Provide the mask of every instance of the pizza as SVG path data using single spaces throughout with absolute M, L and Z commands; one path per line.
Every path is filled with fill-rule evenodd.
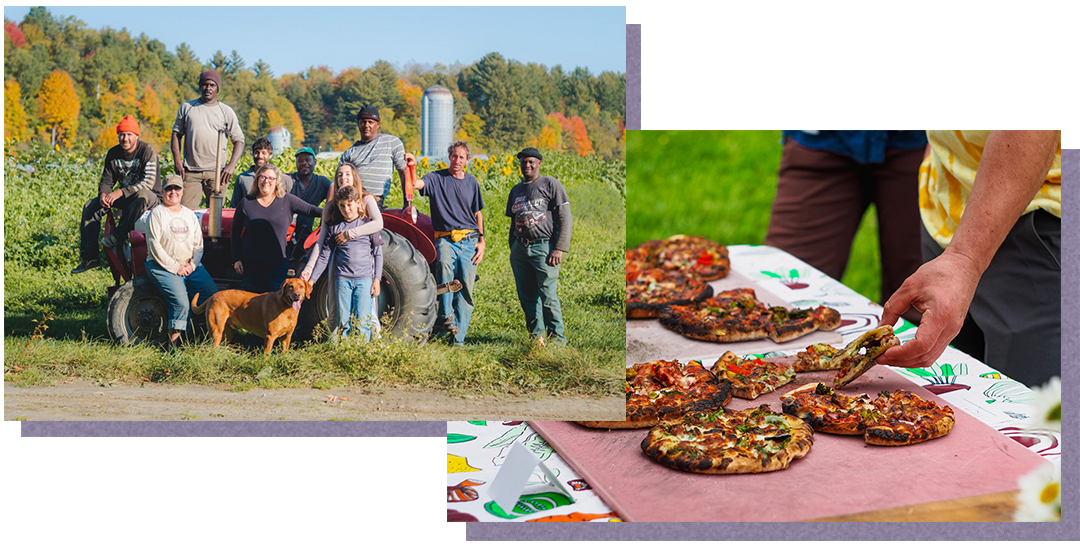
M 806 421 L 817 432 L 844 435 L 857 435 L 865 433 L 868 423 L 880 415 L 868 395 L 849 396 L 838 393 L 821 383 L 811 383 L 798 388 L 782 396 L 781 403 L 783 412 Z
M 713 294 L 713 290 L 705 281 L 688 274 L 654 268 L 627 273 L 626 286 L 626 318 L 656 318 L 664 308 L 670 305 L 688 304 L 704 300 Z
M 782 411 L 807 422 L 815 431 L 843 435 L 863 435 L 866 442 L 873 445 L 897 446 L 914 444 L 949 434 L 955 422 L 955 416 L 951 408 L 923 399 L 908 391 L 881 392 L 877 399 L 872 400 L 865 394 L 854 396 L 844 395 L 820 383 L 806 385 L 782 396 Z
M 873 402 L 875 408 L 880 415 L 868 424 L 865 434 L 865 439 L 868 444 L 887 446 L 899 446 L 915 444 L 943 436 L 950 432 L 955 423 L 955 413 L 947 406 L 940 406 L 935 402 L 926 400 L 906 390 L 897 390 L 892 392 L 882 392 Z
M 721 409 L 711 413 L 690 414 L 677 421 L 661 423 L 652 429 L 640 444 L 644 453 L 665 466 L 694 473 L 720 474 L 757 473 L 786 469 L 792 461 L 807 455 L 813 443 L 813 430 L 807 423 L 795 417 L 774 412 L 766 405 L 744 412 Z
M 839 369 L 832 386 L 838 389 L 845 386 L 868 370 L 877 363 L 878 357 L 891 347 L 900 345 L 900 341 L 895 335 L 891 326 L 885 325 L 866 332 L 854 340 L 832 358 L 832 362 Z
M 782 386 L 795 380 L 796 374 L 792 366 L 781 366 L 758 358 L 750 359 L 744 359 L 728 351 L 719 358 L 712 367 L 711 371 L 721 380 L 731 381 L 733 393 L 738 397 L 752 400 L 763 394 L 771 392 Z
M 727 404 L 732 396 L 731 382 L 718 380 L 714 374 L 704 368 L 700 361 L 692 361 L 684 365 L 677 361 L 660 361 L 636 365 L 626 371 L 626 421 L 577 421 L 586 427 L 616 429 L 634 429 L 654 426 L 661 421 L 676 420 L 689 413 L 700 412 L 711 412 Z
M 788 341 L 817 330 L 833 330 L 840 326 L 840 313 L 834 309 L 822 306 L 812 309 L 789 309 L 782 307 L 769 307 L 757 299 L 753 289 L 742 288 L 723 292 L 711 298 L 683 305 L 670 305 L 661 312 L 660 321 L 662 325 L 690 338 L 716 342 L 734 342 L 768 338 L 778 343 Z
M 804 372 L 821 371 L 834 369 L 838 369 L 840 365 L 833 366 L 832 359 L 841 351 L 827 344 L 819 343 L 807 347 L 805 351 L 801 351 L 796 355 L 796 359 L 793 365 L 795 372 Z
M 651 256 L 656 265 L 664 269 L 694 274 L 707 281 L 717 280 L 726 276 L 730 270 L 730 261 L 726 247 L 703 237 L 683 235 L 675 235 L 657 243 L 653 241 L 646 243 L 652 250 Z

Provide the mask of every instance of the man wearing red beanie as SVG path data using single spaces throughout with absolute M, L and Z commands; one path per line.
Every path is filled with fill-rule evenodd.
M 127 114 L 116 127 L 119 144 L 108 151 L 99 185 L 99 195 L 86 203 L 83 210 L 81 227 L 80 264 L 70 272 L 77 274 L 100 266 L 99 251 L 97 241 L 100 230 L 100 220 L 111 207 L 121 209 L 121 218 L 116 231 L 105 238 L 101 243 L 106 247 L 114 247 L 124 244 L 134 224 L 144 211 L 158 204 L 162 195 L 157 154 L 154 148 L 145 142 L 139 140 L 140 130 L 137 122 L 133 116 Z
M 219 130 L 234 144 L 231 156 L 221 172 L 222 192 L 232 178 L 239 160 L 244 153 L 244 136 L 234 110 L 216 99 L 221 85 L 220 75 L 214 70 L 205 70 L 199 78 L 200 97 L 181 104 L 172 131 L 171 144 L 176 174 L 182 176 L 184 181 L 183 206 L 193 209 L 199 208 L 201 199 L 205 194 L 207 205 L 216 179 L 214 172 L 218 153 L 225 159 L 226 147 L 217 152 Z

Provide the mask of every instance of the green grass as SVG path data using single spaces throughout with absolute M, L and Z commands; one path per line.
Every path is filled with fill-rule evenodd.
M 776 193 L 778 169 L 782 151 L 779 131 L 627 131 L 627 247 L 633 247 L 647 240 L 679 234 L 700 235 L 727 245 L 744 244 L 760 245 L 764 243 L 772 202 Z M 855 239 L 848 267 L 841 282 L 865 296 L 876 300 L 880 293 L 880 268 L 876 211 L 872 207 L 865 216 Z
M 145 345 L 121 347 L 108 340 L 106 326 L 106 288 L 114 283 L 106 268 L 75 275 L 68 274 L 78 261 L 78 221 L 82 203 L 95 193 L 100 163 L 75 154 L 41 153 L 40 157 L 5 158 L 5 380 L 24 385 L 52 384 L 71 377 L 111 382 L 193 383 L 234 388 L 387 386 L 442 390 L 449 393 L 621 395 L 625 356 L 624 287 L 624 163 L 546 153 L 542 172 L 556 177 L 566 186 L 575 220 L 571 249 L 561 268 L 559 290 L 569 347 L 535 349 L 528 339 L 513 280 L 506 237 L 510 220 L 503 215 L 509 189 L 520 177 L 516 171 L 506 172 L 514 159 L 506 155 L 469 166 L 483 186 L 487 249 L 475 290 L 476 304 L 464 350 L 433 342 L 423 346 L 385 339 L 369 343 L 308 343 L 266 358 L 251 337 L 229 348 L 215 348 L 201 341 L 170 353 Z M 32 174 L 11 168 L 15 162 L 34 164 L 40 168 Z M 391 208 L 402 204 L 399 185 L 387 200 Z M 418 210 L 428 213 L 427 198 L 417 198 Z M 320 164 L 316 171 L 333 173 L 331 167 Z

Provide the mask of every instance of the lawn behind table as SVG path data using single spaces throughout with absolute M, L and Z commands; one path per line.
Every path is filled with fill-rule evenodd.
M 748 244 L 759 245 L 764 243 L 772 203 L 776 193 L 779 166 L 782 150 L 781 131 L 627 131 L 627 247 L 634 247 L 647 240 L 681 234 L 704 236 L 725 245 Z M 871 205 L 860 226 L 842 282 L 864 296 L 877 300 L 880 293 L 880 263 L 876 209 Z
M 329 387 L 359 385 L 392 385 L 464 393 L 610 396 L 622 393 L 625 335 L 624 310 L 624 201 L 625 163 L 546 152 L 541 172 L 558 178 L 568 189 L 574 220 L 571 253 L 564 256 L 559 287 L 569 347 L 535 348 L 528 339 L 508 260 L 506 196 L 520 177 L 513 156 L 503 153 L 472 162 L 467 170 L 480 180 L 484 196 L 487 252 L 479 268 L 474 315 L 464 349 L 453 349 L 443 344 L 416 345 L 387 338 L 364 345 L 354 341 L 338 345 L 310 343 L 265 358 L 258 346 L 213 349 L 206 341 L 169 353 L 147 345 L 119 346 L 108 339 L 106 327 L 106 288 L 114 283 L 106 268 L 75 275 L 67 274 L 78 263 L 78 222 L 84 201 L 96 194 L 101 162 L 73 153 L 41 152 L 5 159 L 5 380 L 27 385 L 57 382 L 75 376 L 108 383 L 141 381 L 225 385 L 238 389 L 257 387 Z M 396 182 L 387 207 L 401 206 L 400 185 Z M 291 150 L 272 160 L 291 172 Z M 331 176 L 337 161 L 323 161 L 316 172 Z M 417 196 L 419 211 L 428 213 L 428 199 Z M 438 168 L 421 161 L 419 175 Z M 18 164 L 36 166 L 32 174 L 14 167 Z M 167 153 L 159 164 L 172 166 Z

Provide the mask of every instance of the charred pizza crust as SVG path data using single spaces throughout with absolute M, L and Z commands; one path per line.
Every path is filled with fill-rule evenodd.
M 840 314 L 834 309 L 822 306 L 805 310 L 769 307 L 757 299 L 753 289 L 741 288 L 724 292 L 700 302 L 668 307 L 660 313 L 660 321 L 662 325 L 687 337 L 714 342 L 735 342 L 769 338 L 778 343 L 788 341 L 817 330 L 833 330 L 840 325 Z
M 705 300 L 713 294 L 713 289 L 704 281 L 691 275 L 660 269 L 647 269 L 628 274 L 626 284 L 626 318 L 657 318 L 664 308 L 670 305 L 688 304 Z
M 851 342 L 832 359 L 832 364 L 840 369 L 833 382 L 833 387 L 838 389 L 845 386 L 868 370 L 877 363 L 878 357 L 891 347 L 900 345 L 900 340 L 895 336 L 891 326 L 886 325 L 866 332 Z
M 771 392 L 782 386 L 795 380 L 796 374 L 792 366 L 783 366 L 757 358 L 747 360 L 729 351 L 723 354 L 713 365 L 711 371 L 721 380 L 727 380 L 731 382 L 734 395 L 743 398 L 752 400 L 763 394 Z
M 689 413 L 702 412 L 711 412 L 720 408 L 729 402 L 733 394 L 730 382 L 719 380 L 698 361 L 692 361 L 685 365 L 677 361 L 656 361 L 639 365 L 627 370 L 626 397 L 626 421 L 577 421 L 581 425 L 594 428 L 621 429 L 634 429 L 654 426 L 660 422 L 676 420 Z
M 726 276 L 730 270 L 730 262 L 727 247 L 700 236 L 676 235 L 663 240 L 660 244 L 656 244 L 654 260 L 659 267 L 696 275 L 706 281 L 717 280 Z
M 935 402 L 926 400 L 905 390 L 898 390 L 891 392 L 882 392 L 873 403 L 880 417 L 868 424 L 865 434 L 865 439 L 868 444 L 887 446 L 904 446 L 926 441 L 946 435 L 950 432 L 955 423 L 955 413 L 947 406 L 940 406 Z
M 799 418 L 773 412 L 767 405 L 752 410 L 736 411 L 721 409 L 709 414 L 691 414 L 678 421 L 662 423 L 651 430 L 641 444 L 644 453 L 667 467 L 695 473 L 716 474 L 758 473 L 786 469 L 793 460 L 800 458 L 809 452 L 813 443 L 813 429 Z
M 881 415 L 876 409 L 870 397 L 865 394 L 854 396 L 840 394 L 820 383 L 804 385 L 782 396 L 781 403 L 783 412 L 806 421 L 817 432 L 844 435 L 859 435 L 865 433 L 869 422 L 880 419 Z

